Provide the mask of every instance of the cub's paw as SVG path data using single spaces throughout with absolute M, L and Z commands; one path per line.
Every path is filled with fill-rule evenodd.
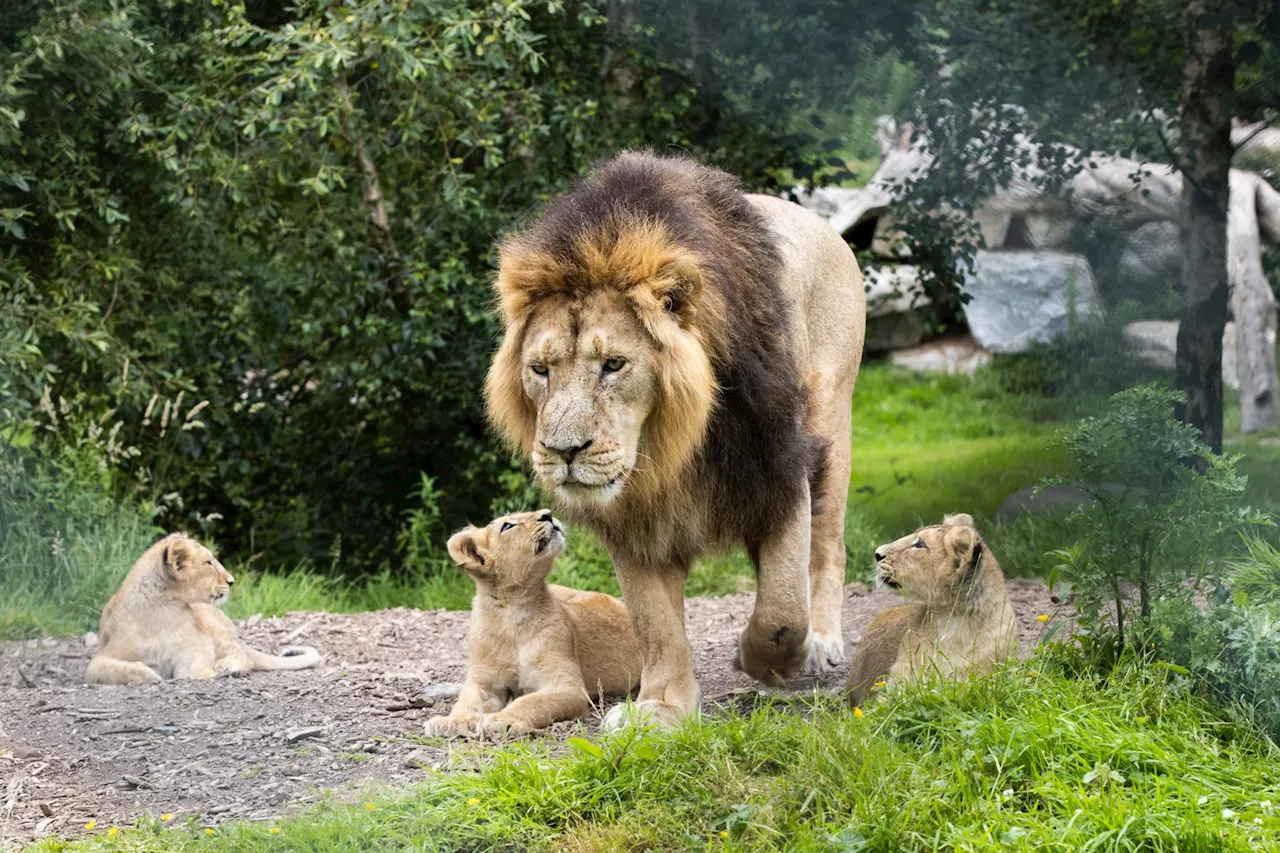
M 215 663 L 215 678 L 226 678 L 230 677 L 239 678 L 243 678 L 249 676 L 249 670 L 241 661 L 231 660 L 226 660 Z
M 809 658 L 811 642 L 807 627 L 804 637 L 798 640 L 786 629 L 780 629 L 773 632 L 761 632 L 751 624 L 741 634 L 738 648 L 733 661 L 733 668 L 768 686 L 775 687 L 785 684 L 788 679 L 799 671 Z
M 499 712 L 491 715 L 486 715 L 480 723 L 480 728 L 482 735 L 491 740 L 502 741 L 529 736 L 539 731 L 523 721 Z
M 843 638 L 840 634 L 832 635 L 816 631 L 811 634 L 808 657 L 801 670 L 804 675 L 823 675 L 836 669 L 846 661 Z
M 437 716 L 428 720 L 424 726 L 425 735 L 452 739 L 455 738 L 466 738 L 475 737 L 480 734 L 480 721 L 477 717 L 463 716 Z
M 677 727 L 684 719 L 699 714 L 698 708 L 690 711 L 673 704 L 659 700 L 644 700 L 634 703 L 623 703 L 613 706 L 605 715 L 602 722 L 602 729 L 608 731 L 631 727 L 667 729 Z

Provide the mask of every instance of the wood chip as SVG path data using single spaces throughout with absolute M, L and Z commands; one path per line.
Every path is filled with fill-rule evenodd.
M 51 818 L 54 816 L 54 812 L 50 805 L 42 802 L 38 804 L 39 809 L 46 818 Z

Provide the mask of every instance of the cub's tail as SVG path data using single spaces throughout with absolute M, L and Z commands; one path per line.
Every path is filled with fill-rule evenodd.
M 287 670 L 299 670 L 317 667 L 322 661 L 322 657 L 315 648 L 307 646 L 293 646 L 282 649 L 279 656 L 264 653 L 250 647 L 245 648 L 253 664 L 254 669 L 264 671 Z

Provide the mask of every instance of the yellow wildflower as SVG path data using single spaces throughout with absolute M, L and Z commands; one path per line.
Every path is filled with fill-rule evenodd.
M 90 820 L 86 825 L 85 829 L 91 831 L 96 828 L 96 820 Z
M 278 827 L 273 827 L 269 830 L 271 834 L 278 834 L 280 831 Z
M 206 828 L 205 830 L 205 834 L 208 835 L 213 835 L 214 833 L 214 829 L 210 828 Z
M 726 831 L 721 830 L 723 831 L 720 831 L 719 835 L 721 839 L 728 839 L 730 834 Z
M 864 713 L 860 707 L 855 707 L 853 711 L 855 718 L 861 719 L 864 717 Z
M 167 813 L 161 816 L 161 820 L 165 822 L 171 821 L 174 817 L 172 813 Z
M 478 806 L 480 802 L 478 798 L 472 797 L 467 800 L 467 804 L 472 807 Z
M 113 826 L 108 829 L 107 835 L 110 837 L 115 837 L 118 833 L 118 827 Z
M 364 806 L 366 809 L 371 810 L 375 808 L 374 804 L 372 803 L 367 802 Z
M 1043 622 L 1041 623 L 1047 622 L 1049 618 L 1049 614 L 1039 614 L 1037 617 L 1038 621 Z
M 875 688 L 882 688 L 886 686 L 886 680 L 881 680 L 874 683 Z

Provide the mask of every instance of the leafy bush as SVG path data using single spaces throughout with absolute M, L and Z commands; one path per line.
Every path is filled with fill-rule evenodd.
M 1240 505 L 1247 480 L 1234 469 L 1239 457 L 1215 455 L 1204 443 L 1197 429 L 1174 419 L 1173 408 L 1181 393 L 1148 384 L 1114 395 L 1108 411 L 1063 432 L 1061 439 L 1076 464 L 1072 483 L 1092 496 L 1093 504 L 1077 511 L 1089 520 L 1083 540 L 1060 551 L 1063 569 L 1074 585 L 1081 622 L 1096 638 L 1109 640 L 1113 630 L 1116 649 L 1142 648 L 1152 627 L 1153 605 L 1172 600 L 1190 600 L 1206 580 L 1219 587 L 1226 567 L 1222 557 L 1240 533 L 1270 523 L 1269 517 Z

